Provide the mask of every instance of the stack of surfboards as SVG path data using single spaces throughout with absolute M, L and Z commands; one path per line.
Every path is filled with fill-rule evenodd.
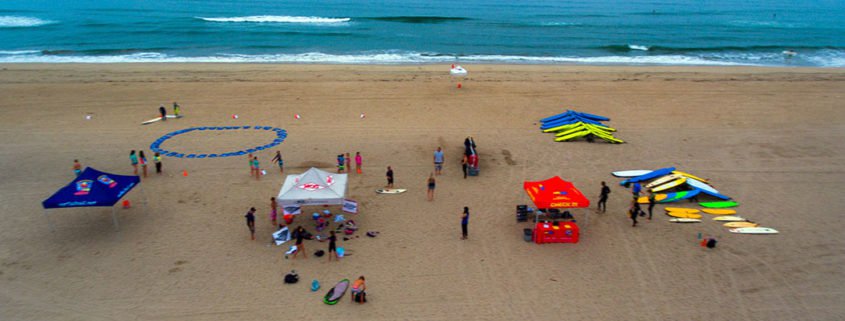
M 619 184 L 625 186 L 635 183 L 642 183 L 645 191 L 650 190 L 655 193 L 655 200 L 659 203 L 669 203 L 692 198 L 704 194 L 722 200 L 730 200 L 730 197 L 724 195 L 709 184 L 709 180 L 684 172 L 676 170 L 675 166 L 653 170 L 637 170 L 617 171 L 612 173 L 614 176 L 626 178 Z M 644 204 L 648 203 L 648 196 L 643 196 L 638 199 L 639 203 Z
M 625 143 L 611 134 L 617 130 L 600 123 L 603 121 L 610 121 L 607 117 L 569 110 L 565 112 L 557 115 L 544 118 L 540 120 L 542 124 L 540 128 L 544 133 L 555 133 L 555 141 L 559 142 L 568 141 L 583 137 L 596 137 L 611 143 Z

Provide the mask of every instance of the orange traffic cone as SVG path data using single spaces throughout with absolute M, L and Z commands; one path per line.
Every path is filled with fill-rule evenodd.
M 185 170 L 184 169 L 182 175 L 185 177 L 189 176 L 188 175 L 187 171 Z

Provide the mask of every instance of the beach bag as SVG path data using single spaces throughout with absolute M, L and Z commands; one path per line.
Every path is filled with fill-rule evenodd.
M 287 284 L 294 284 L 298 282 L 299 278 L 297 274 L 293 273 L 290 273 L 286 275 L 285 274 L 284 281 Z

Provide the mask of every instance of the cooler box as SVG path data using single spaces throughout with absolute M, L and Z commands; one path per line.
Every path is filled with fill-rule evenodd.
M 539 244 L 548 243 L 578 243 L 579 239 L 579 229 L 576 223 L 572 222 L 562 222 L 548 223 L 540 222 L 535 226 L 533 238 L 534 238 L 535 243 Z

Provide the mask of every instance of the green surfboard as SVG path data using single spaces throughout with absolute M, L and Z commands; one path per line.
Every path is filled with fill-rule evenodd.
M 720 201 L 716 202 L 702 202 L 698 204 L 701 206 L 707 208 L 726 208 L 735 207 L 739 205 L 737 202 L 729 201 Z

